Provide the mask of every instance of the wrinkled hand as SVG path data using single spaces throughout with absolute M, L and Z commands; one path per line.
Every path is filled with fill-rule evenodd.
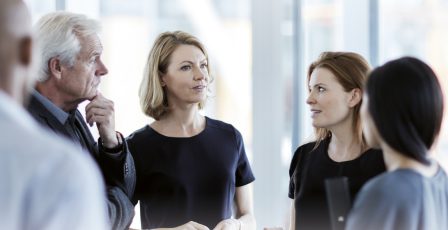
M 86 119 L 87 123 L 91 126 L 96 123 L 100 137 L 101 137 L 103 146 L 107 148 L 114 148 L 119 144 L 115 130 L 115 123 L 114 102 L 106 98 L 99 92 L 86 107 Z
M 216 227 L 212 230 L 239 230 L 241 227 L 241 222 L 239 220 L 235 219 L 225 219 L 218 223 Z
M 197 223 L 193 221 L 191 221 L 183 225 L 179 226 L 173 229 L 178 230 L 209 230 L 209 228 L 208 227 L 201 224 Z

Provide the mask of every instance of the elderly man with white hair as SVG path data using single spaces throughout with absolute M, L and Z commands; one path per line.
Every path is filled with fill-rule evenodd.
M 37 23 L 35 29 L 40 51 L 39 55 L 41 60 L 39 67 L 38 81 L 28 109 L 37 121 L 62 136 L 66 137 L 75 143 L 95 160 L 102 172 L 107 191 L 103 196 L 108 202 L 109 219 L 113 229 L 127 229 L 131 223 L 134 215 L 134 208 L 129 198 L 133 195 L 135 184 L 135 170 L 132 157 L 128 149 L 126 141 L 120 133 L 115 131 L 115 120 L 114 105 L 112 101 L 106 98 L 97 90 L 102 78 L 108 71 L 101 59 L 103 48 L 98 35 L 99 31 L 99 26 L 97 22 L 83 15 L 66 12 L 55 12 L 43 16 Z M 87 125 L 96 124 L 100 138 L 96 143 Z M 85 119 L 78 109 L 78 105 L 85 101 L 89 101 L 85 109 Z
M 31 25 L 29 13 L 21 0 L 1 0 L 0 5 L 0 129 L 2 133 L 0 140 L 0 229 L 40 230 L 73 229 L 79 230 L 88 229 L 107 230 L 107 217 L 105 200 L 101 199 L 104 189 L 99 171 L 90 157 L 82 154 L 72 143 L 45 130 L 39 126 L 23 107 L 28 98 L 31 88 L 35 81 L 32 77 L 33 55 L 33 40 L 31 34 Z

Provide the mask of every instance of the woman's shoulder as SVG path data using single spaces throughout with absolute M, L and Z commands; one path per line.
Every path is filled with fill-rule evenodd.
M 364 162 L 367 164 L 372 164 L 376 163 L 380 164 L 380 163 L 384 164 L 384 160 L 382 151 L 383 150 L 370 148 L 368 149 L 358 158 L 362 161 L 360 162 Z
M 141 128 L 137 130 L 132 133 L 126 138 L 128 142 L 134 142 L 138 141 L 142 139 L 146 139 L 149 134 L 151 134 L 152 130 L 149 125 L 146 125 Z
M 326 146 L 327 146 L 329 141 L 327 137 L 326 139 L 322 140 L 316 147 L 317 141 L 311 140 L 307 140 L 296 149 L 294 155 L 312 152 L 315 151 L 324 151 Z
M 292 176 L 298 164 L 302 164 L 303 163 L 299 163 L 304 161 L 306 156 L 311 152 L 315 150 L 314 148 L 316 144 L 316 142 L 314 141 L 310 141 L 299 146 L 295 151 L 292 158 L 289 171 L 290 176 Z
M 363 190 L 371 195 L 375 197 L 389 200 L 388 198 L 397 200 L 398 199 L 404 199 L 406 200 L 421 190 L 421 176 L 411 170 L 407 169 L 401 169 L 390 172 L 386 172 L 379 175 L 373 178 L 364 186 Z
M 358 229 L 362 225 L 372 226 L 374 224 L 376 229 L 392 229 L 391 226 L 402 225 L 393 219 L 387 218 L 391 216 L 400 216 L 401 219 L 406 219 L 407 224 L 411 222 L 417 218 L 421 211 L 418 207 L 424 202 L 421 189 L 413 189 L 415 177 L 411 172 L 395 171 L 381 174 L 371 179 L 365 184 L 357 195 L 350 215 L 347 229 Z M 411 229 L 408 227 L 403 227 L 399 229 Z M 384 226 L 389 226 L 388 228 Z
M 375 157 L 382 156 L 382 150 L 380 149 L 368 148 L 364 153 L 364 154 L 362 155 Z
M 232 134 L 236 132 L 237 133 L 239 134 L 239 131 L 232 125 L 228 123 L 218 120 L 207 117 L 206 118 L 207 127 L 213 130 L 218 131 L 232 133 Z
M 299 152 L 307 149 L 311 149 L 315 147 L 316 143 L 316 141 L 309 141 L 307 142 L 306 142 L 302 144 L 297 148 L 295 152 Z

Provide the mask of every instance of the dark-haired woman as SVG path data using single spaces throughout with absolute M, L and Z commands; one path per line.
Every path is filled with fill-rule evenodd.
M 417 59 L 409 57 L 405 57 L 387 63 L 372 72 L 367 83 L 362 111 L 363 123 L 367 141 L 369 145 L 383 150 L 385 162 L 388 172 L 373 179 L 364 186 L 357 199 L 348 220 L 347 229 L 352 230 L 364 229 L 403 230 L 425 230 L 448 229 L 448 179 L 444 170 L 434 161 L 429 158 L 429 152 L 440 131 L 443 114 L 443 98 L 441 88 L 436 76 L 429 66 Z

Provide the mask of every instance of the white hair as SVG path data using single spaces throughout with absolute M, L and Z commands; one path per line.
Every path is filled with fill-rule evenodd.
M 90 36 L 98 33 L 100 29 L 99 23 L 95 20 L 87 18 L 85 15 L 59 11 L 58 12 L 50 13 L 42 17 L 35 26 L 36 39 L 39 47 L 40 60 L 38 77 L 38 81 L 44 82 L 50 77 L 49 64 L 50 59 L 56 57 L 60 60 L 62 64 L 73 66 L 77 56 L 81 49 L 79 38 Z

